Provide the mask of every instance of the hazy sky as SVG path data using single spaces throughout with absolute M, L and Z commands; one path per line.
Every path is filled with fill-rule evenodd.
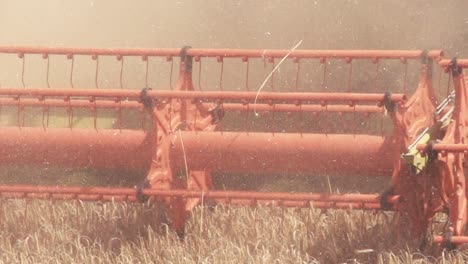
M 451 1 L 393 0 L 384 1 L 364 0 L 302 0 L 298 1 L 262 0 L 249 1 L 207 0 L 164 1 L 144 0 L 135 1 L 113 0 L 78 1 L 68 0 L 45 0 L 37 1 L 15 0 L 0 0 L 0 45 L 80 46 L 89 47 L 142 47 L 177 48 L 186 45 L 201 48 L 289 48 L 302 39 L 301 49 L 445 49 L 447 58 L 457 54 L 468 57 L 468 17 L 465 13 L 468 8 L 468 0 Z M 0 86 L 20 86 L 21 61 L 15 56 L 0 56 Z M 44 86 L 45 74 L 45 62 L 38 56 L 28 56 L 25 73 L 26 86 Z M 87 58 L 78 58 L 75 62 L 74 82 L 83 87 L 94 86 L 94 62 Z M 51 81 L 53 86 L 69 86 L 69 60 L 57 57 L 51 60 Z M 107 61 L 101 59 L 100 80 L 102 86 L 118 87 L 118 74 L 121 66 L 113 57 Z M 142 87 L 144 78 L 142 60 L 133 63 L 128 59 L 125 66 L 124 83 L 132 87 Z M 150 65 L 152 85 L 167 87 L 169 65 Z M 215 61 L 212 66 L 208 65 L 203 68 L 211 74 L 204 74 L 203 79 L 212 78 L 206 82 L 206 86 L 217 86 L 219 66 Z M 229 78 L 236 80 L 243 78 L 243 68 L 227 71 L 225 78 L 229 85 Z M 257 69 L 258 81 L 252 80 L 253 86 L 261 84 L 264 72 Z M 390 77 L 393 82 L 388 86 L 401 86 L 396 77 Z M 410 74 L 417 77 L 418 71 L 411 70 Z M 280 69 L 286 73 L 286 65 Z
M 243 0 L 230 1 L 226 0 L 146 1 L 102 0 L 89 1 L 55 0 L 29 1 L 20 0 L 0 0 L 0 45 L 7 45 L 107 46 L 180 47 L 187 44 L 197 47 L 270 48 L 288 48 L 301 39 L 305 40 L 301 48 L 329 49 L 336 48 L 444 48 L 451 53 L 468 51 L 468 17 L 465 12 L 468 7 L 468 1 L 417 1 L 330 0 L 314 1 L 310 0 L 294 1 L 264 0 L 249 1 Z

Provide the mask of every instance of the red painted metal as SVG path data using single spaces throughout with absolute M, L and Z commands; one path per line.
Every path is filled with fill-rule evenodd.
M 467 204 L 466 181 L 464 165 L 466 157 L 463 152 L 455 151 L 447 151 L 446 155 L 438 155 L 438 166 L 441 183 L 441 198 L 442 202 L 449 210 L 449 220 L 451 231 L 455 236 L 459 236 L 463 235 L 468 219 Z M 467 142 L 468 128 L 468 96 L 465 75 L 458 65 L 451 65 L 448 69 L 449 74 L 453 77 L 454 88 L 455 92 L 454 109 L 452 117 L 453 121 L 448 126 L 444 136 L 440 141 L 441 144 L 455 144 L 459 145 Z
M 172 134 L 170 139 L 171 145 L 170 151 L 171 167 L 178 170 L 185 170 L 184 151 L 189 170 L 209 170 L 225 172 L 248 172 L 255 171 L 259 173 L 306 174 L 343 174 L 343 170 L 349 175 L 391 176 L 394 147 L 391 140 L 376 136 L 355 135 L 287 134 L 228 132 L 219 133 L 207 132 L 181 132 Z M 56 164 L 77 167 L 122 167 L 143 169 L 149 166 L 155 142 L 152 134 L 134 130 L 88 129 L 77 129 L 37 128 L 24 127 L 20 128 L 0 128 L 0 164 Z M 287 157 L 288 163 L 280 162 Z
M 409 216 L 410 220 L 410 231 L 414 237 L 421 237 L 425 235 L 428 230 L 432 218 L 437 211 L 440 211 L 440 202 L 434 197 L 433 192 L 434 182 L 419 181 L 417 177 L 412 171 L 411 167 L 403 163 L 400 150 L 395 152 L 395 156 L 393 160 L 392 187 L 393 193 L 400 195 L 404 198 L 406 202 L 399 204 L 399 211 Z M 436 98 L 433 86 L 432 73 L 432 60 L 423 60 L 418 87 L 414 93 L 403 106 L 396 111 L 390 113 L 394 121 L 396 142 L 396 145 L 401 146 L 403 150 L 408 150 L 413 142 L 417 140 L 421 132 L 434 125 L 434 114 L 436 107 Z M 430 177 L 431 169 L 423 171 L 425 175 L 420 177 Z
M 432 146 L 432 150 L 436 151 L 440 151 L 442 154 L 446 154 L 448 152 L 453 152 L 451 153 L 458 152 L 464 152 L 468 151 L 468 144 L 443 144 L 438 143 L 440 144 L 435 144 Z M 428 145 L 426 144 L 421 144 L 417 146 L 417 149 L 423 152 L 425 152 L 427 149 Z
M 176 168 L 184 168 L 184 152 L 187 159 L 187 165 L 189 169 L 200 170 L 209 169 L 215 171 L 238 172 L 250 172 L 255 171 L 260 174 L 267 174 L 271 173 L 321 175 L 327 174 L 331 175 L 368 176 L 391 176 L 392 168 L 392 160 L 395 146 L 391 139 L 387 139 L 380 136 L 356 135 L 295 134 L 277 133 L 239 133 L 229 132 L 215 133 L 200 132 L 196 133 L 188 132 L 176 133 L 172 141 L 174 145 L 171 149 L 171 160 Z
M 165 49 L 143 48 L 76 48 L 54 47 L 32 47 L 4 46 L 0 48 L 0 53 L 27 54 L 54 55 L 64 55 L 69 56 L 73 55 L 106 56 L 166 56 L 172 57 L 181 55 L 181 49 Z M 294 58 L 333 58 L 356 59 L 419 59 L 425 52 L 421 50 L 297 50 L 290 53 L 289 57 Z M 243 49 L 197 49 L 189 48 L 186 54 L 192 57 L 234 57 L 241 58 L 245 57 L 250 58 L 282 58 L 288 54 L 289 50 L 277 50 L 259 49 L 255 50 Z M 436 59 L 442 58 L 443 54 L 443 50 L 434 50 L 427 53 L 429 57 Z
M 57 107 L 64 108 L 68 107 L 77 108 L 96 108 L 101 109 L 108 108 L 119 109 L 117 108 L 126 109 L 143 109 L 142 104 L 136 101 L 129 101 L 115 100 L 113 101 L 109 99 L 107 100 L 96 100 L 92 101 L 83 99 L 71 99 L 67 100 L 59 99 L 43 99 L 43 100 L 28 98 L 22 98 L 20 99 L 12 97 L 6 98 L 0 98 L 0 106 L 11 106 L 18 107 L 16 106 L 27 107 Z
M 457 60 L 457 66 L 463 68 L 468 68 L 468 59 L 459 59 L 461 60 Z M 446 60 L 441 60 L 440 59 L 439 64 L 444 67 L 449 67 L 447 66 L 451 65 L 452 60 L 450 60 L 444 59 Z
M 155 99 L 204 99 L 227 100 L 257 100 L 262 101 L 266 100 L 295 102 L 312 101 L 335 101 L 358 102 L 382 102 L 384 98 L 384 94 L 356 93 L 307 93 L 303 92 L 299 93 L 285 92 L 280 93 L 272 92 L 265 92 L 259 93 L 255 92 L 209 91 L 187 91 L 153 90 L 147 92 L 148 96 Z M 104 90 L 90 89 L 50 89 L 44 88 L 32 89 L 10 88 L 5 87 L 0 90 L 0 96 L 4 95 L 8 96 L 45 97 L 81 97 L 88 98 L 92 97 L 107 98 L 131 98 L 136 99 L 140 97 L 140 90 L 116 90 L 108 89 Z M 400 102 L 405 100 L 406 96 L 402 94 L 393 94 L 391 98 L 391 102 Z
M 454 244 L 464 244 L 468 243 L 468 236 L 452 236 L 450 239 L 450 241 L 446 241 L 446 238 L 443 236 L 434 236 L 433 238 L 433 242 L 439 244 L 447 242 Z
M 466 108 L 468 104 L 464 75 L 460 69 L 468 66 L 468 60 L 441 60 L 443 53 L 438 51 L 320 50 L 251 50 L 217 49 L 115 49 L 22 47 L 0 47 L 0 53 L 17 54 L 22 61 L 29 54 L 41 54 L 45 60 L 53 55 L 63 55 L 71 59 L 78 55 L 89 56 L 96 61 L 99 56 L 114 56 L 120 60 L 125 56 L 139 56 L 148 63 L 148 57 L 165 57 L 169 61 L 180 56 L 178 83 L 169 90 L 148 90 L 143 98 L 140 90 L 108 89 L 27 88 L 7 87 L 0 89 L 0 105 L 18 109 L 18 121 L 16 127 L 0 128 L 0 164 L 13 163 L 49 163 L 83 167 L 119 167 L 148 169 L 147 188 L 142 193 L 167 204 L 173 228 L 182 233 L 190 211 L 204 199 L 239 205 L 273 205 L 322 208 L 387 209 L 386 201 L 399 213 L 409 216 L 410 224 L 405 231 L 418 238 L 425 237 L 435 213 L 448 210 L 450 231 L 454 234 L 453 244 L 468 242 L 463 236 L 467 215 L 467 202 L 463 163 L 466 158 Z M 213 191 L 211 176 L 212 171 L 264 175 L 278 174 L 287 175 L 305 174 L 309 175 L 372 176 L 392 176 L 392 185 L 388 198 L 377 195 L 331 195 L 304 193 L 267 193 L 236 191 Z M 376 74 L 371 83 L 377 83 L 380 59 L 400 60 L 405 68 L 403 90 L 406 91 L 407 59 L 421 59 L 421 72 L 418 87 L 408 101 L 405 94 L 392 94 L 376 91 L 372 93 L 326 93 L 327 60 L 343 59 L 350 67 L 347 88 L 351 90 L 352 60 L 364 59 L 376 64 Z M 53 129 L 45 125 L 35 128 L 25 127 L 20 120 L 25 107 L 42 108 L 44 117 L 50 107 L 66 107 L 69 119 L 73 120 L 73 108 L 90 108 L 96 123 L 98 109 L 115 109 L 119 112 L 118 122 L 122 122 L 121 109 L 143 109 L 151 118 L 148 132 L 117 129 L 75 129 L 71 121 L 69 128 Z M 435 127 L 434 113 L 439 110 L 432 81 L 433 61 L 453 77 L 456 95 L 451 123 L 429 137 L 439 142 L 431 146 L 442 154 L 436 160 L 429 160 L 420 175 L 414 175 L 411 165 L 402 162 L 401 155 L 418 143 L 417 149 L 424 153 L 428 144 L 419 144 L 420 134 Z M 7 198 L 76 199 L 95 201 L 136 201 L 136 189 L 71 187 L 19 186 L 0 186 L 0 196 Z M 320 112 L 321 125 L 338 121 L 328 119 L 327 112 L 350 113 L 354 115 L 378 113 L 387 114 L 393 123 L 393 136 L 355 134 L 352 121 L 340 121 L 345 132 L 312 134 L 301 131 L 305 112 Z M 262 59 L 274 65 L 276 59 L 287 56 L 297 64 L 295 92 L 275 92 L 273 80 L 270 92 L 249 91 L 249 59 Z M 270 126 L 274 126 L 275 112 L 295 112 L 301 121 L 295 121 L 301 133 L 289 133 L 279 130 L 264 132 L 243 131 L 239 132 L 225 131 L 222 124 L 225 111 L 249 111 L 266 112 L 273 116 Z M 215 58 L 221 64 L 219 90 L 213 91 L 211 87 L 196 91 L 192 82 L 192 64 L 205 58 Z M 303 59 L 318 59 L 323 68 L 322 93 L 298 92 L 299 62 Z M 246 91 L 225 91 L 223 83 L 223 58 L 240 58 L 246 65 Z M 98 84 L 98 63 L 96 63 L 96 88 Z M 453 107 L 449 102 L 444 108 Z M 247 116 L 243 123 L 250 123 Z M 74 79 L 72 67 L 70 79 Z
M 292 207 L 337 208 L 344 208 L 376 210 L 380 208 L 379 199 L 381 198 L 376 194 L 348 194 L 334 195 L 307 193 L 254 192 L 238 191 L 209 191 L 205 192 L 184 190 L 166 190 L 144 189 L 141 194 L 151 197 L 155 200 L 163 198 L 202 198 L 206 201 L 214 200 L 219 203 L 223 203 L 233 205 L 264 205 Z M 66 186 L 38 186 L 16 185 L 0 185 L 0 197 L 4 198 L 29 199 L 83 200 L 88 201 L 120 201 L 137 202 L 136 194 L 137 190 L 133 188 Z M 394 203 L 398 202 L 399 196 L 389 197 L 389 203 Z
M 328 112 L 357 113 L 383 113 L 384 111 L 383 106 L 373 105 L 338 105 L 334 104 L 320 105 L 313 105 L 277 104 L 255 104 L 255 109 L 251 103 L 247 105 L 240 103 L 223 103 L 223 108 L 228 111 L 256 111 L 263 112 L 261 111 L 270 112 Z
M 0 164 L 53 164 L 84 168 L 89 167 L 104 168 L 121 167 L 139 169 L 144 169 L 149 167 L 151 160 L 150 158 L 154 150 L 155 139 L 144 132 L 133 130 L 107 130 L 81 129 L 34 128 L 26 127 L 9 127 L 0 129 Z

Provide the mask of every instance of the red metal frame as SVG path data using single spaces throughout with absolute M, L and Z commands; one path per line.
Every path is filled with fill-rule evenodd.
M 25 56 L 40 54 L 46 60 L 52 55 L 65 56 L 70 60 L 77 56 L 89 56 L 96 61 L 101 56 L 114 56 L 120 61 L 126 56 L 138 56 L 148 62 L 148 57 L 165 57 L 169 62 L 175 57 L 180 57 L 178 84 L 172 90 L 145 90 L 144 97 L 141 90 L 46 88 L 25 88 L 5 87 L 0 90 L 0 107 L 16 107 L 18 112 L 18 127 L 0 128 L 0 163 L 39 163 L 48 162 L 70 166 L 143 168 L 148 170 L 146 189 L 25 186 L 0 186 L 0 196 L 8 198 L 65 199 L 136 201 L 138 192 L 167 205 L 173 228 L 181 235 L 191 210 L 204 199 L 241 205 L 272 204 L 286 206 L 330 208 L 382 209 L 382 203 L 390 202 L 398 212 L 408 216 L 411 221 L 410 230 L 414 237 L 424 237 L 435 213 L 450 207 L 449 216 L 454 235 L 458 237 L 463 234 L 467 216 L 465 185 L 462 162 L 468 149 L 464 144 L 467 101 L 463 73 L 454 68 L 453 61 L 442 60 L 443 51 L 315 50 L 294 51 L 274 50 L 195 49 L 186 47 L 182 49 L 112 49 L 25 47 L 0 47 L 0 53 L 16 54 L 24 61 Z M 380 59 L 400 60 L 407 68 L 407 60 L 422 59 L 419 85 L 408 101 L 405 94 L 373 93 L 326 93 L 298 92 L 296 79 L 296 92 L 248 92 L 249 69 L 247 64 L 246 79 L 246 91 L 196 91 L 192 82 L 192 64 L 206 58 L 216 58 L 220 64 L 226 58 L 239 58 L 246 63 L 252 59 L 262 59 L 271 63 L 286 56 L 297 64 L 296 78 L 299 74 L 299 61 L 305 59 L 317 59 L 324 67 L 322 88 L 326 87 L 327 60 L 343 60 L 351 66 L 353 60 L 368 60 L 377 65 L 377 77 Z M 244 131 L 240 132 L 216 131 L 225 111 L 237 111 L 296 112 L 300 114 L 310 112 L 363 113 L 388 113 L 394 123 L 394 134 L 390 137 L 351 134 L 329 134 L 258 132 Z M 212 191 L 212 171 L 240 173 L 255 172 L 260 174 L 283 173 L 392 176 L 392 197 L 387 198 L 376 195 L 336 195 L 269 193 L 230 191 Z M 432 64 L 435 60 L 454 77 L 456 96 L 453 119 L 440 143 L 433 146 L 432 151 L 440 151 L 437 163 L 431 161 L 422 174 L 416 177 L 401 160 L 401 155 L 415 140 L 423 129 L 434 125 L 433 114 L 436 108 L 436 100 L 432 82 Z M 96 128 L 97 109 L 116 109 L 121 124 L 121 109 L 137 109 L 151 115 L 151 131 Z M 53 129 L 46 126 L 35 128 L 24 127 L 20 119 L 25 107 L 42 108 L 44 118 L 51 107 L 67 108 L 70 121 L 69 128 Z M 95 120 L 95 129 L 78 129 L 73 127 L 73 108 L 90 108 Z M 459 60 L 456 67 L 468 67 L 468 60 Z M 417 148 L 424 153 L 428 146 L 422 145 Z M 465 240 L 455 238 L 452 243 Z M 440 190 L 441 194 L 434 194 L 434 190 Z M 343 123 L 345 127 L 353 124 Z
M 293 207 L 302 207 L 348 209 L 357 209 L 376 210 L 380 209 L 380 197 L 376 194 L 349 194 L 337 195 L 306 193 L 253 192 L 239 191 L 206 191 L 206 192 L 183 190 L 166 190 L 144 189 L 141 193 L 155 200 L 171 197 L 187 199 L 194 198 L 232 205 L 261 205 Z M 66 200 L 103 201 L 121 201 L 138 202 L 137 195 L 137 190 L 132 188 L 124 188 L 61 186 L 36 186 L 14 185 L 0 185 L 0 197 L 12 199 L 43 199 Z M 395 196 L 389 198 L 389 203 L 396 203 L 399 197 Z

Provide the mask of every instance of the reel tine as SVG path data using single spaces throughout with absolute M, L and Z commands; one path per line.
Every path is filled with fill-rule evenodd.
M 245 90 L 248 91 L 249 91 L 249 63 L 250 65 L 249 60 L 249 58 L 247 57 L 242 57 L 242 60 L 245 64 L 246 65 L 245 70 Z
M 93 56 L 92 54 L 92 59 L 96 61 L 95 76 L 94 83 L 95 81 L 95 88 L 98 89 L 99 89 L 99 85 L 98 81 L 99 75 L 99 56 L 95 54 Z M 122 59 L 123 61 L 123 58 Z
M 299 81 L 301 66 L 299 58 L 295 57 L 293 59 L 293 63 L 297 64 L 296 65 L 296 69 L 295 86 L 295 92 L 299 92 Z
M 118 62 L 119 61 L 121 62 L 120 64 L 120 68 L 119 81 L 120 89 L 123 89 L 123 79 L 124 63 L 124 57 L 120 55 L 119 54 L 116 58 Z
M 73 80 L 74 68 L 74 58 L 73 54 L 68 54 L 67 57 L 71 62 L 70 63 L 70 79 L 69 77 L 70 87 L 73 88 L 74 88 Z
M 202 66 L 202 59 L 200 57 L 196 57 L 195 60 L 197 61 L 198 59 L 198 85 L 199 91 L 202 91 L 203 89 L 201 83 Z
M 217 56 L 216 58 L 218 63 L 220 63 L 220 70 L 219 83 L 219 87 L 220 91 L 222 91 L 224 90 L 223 83 L 224 67 L 224 58 L 220 56 Z

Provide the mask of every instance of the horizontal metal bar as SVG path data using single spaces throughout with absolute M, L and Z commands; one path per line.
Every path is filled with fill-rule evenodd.
M 223 103 L 223 109 L 230 111 L 253 111 L 282 112 L 342 112 L 373 113 L 380 113 L 384 111 L 383 107 L 376 105 L 316 105 L 312 105 L 276 104 L 256 104 L 254 110 L 253 104 L 246 105 L 241 103 Z
M 397 147 L 391 139 L 378 136 L 360 135 L 279 133 L 237 132 L 187 132 L 173 133 L 169 140 L 173 143 L 170 150 L 170 163 L 173 170 L 182 170 L 187 165 L 190 170 L 208 170 L 220 172 L 237 172 L 253 174 L 312 175 L 336 175 L 347 176 L 362 175 L 387 177 L 391 175 L 394 152 Z M 112 129 L 83 129 L 28 127 L 8 127 L 0 129 L 0 164 L 46 164 L 85 168 L 127 168 L 148 169 L 156 146 L 154 134 L 139 131 Z
M 468 236 L 452 236 L 450 240 L 451 243 L 456 244 L 464 244 L 468 243 Z M 445 241 L 445 237 L 443 236 L 434 236 L 433 238 L 433 242 L 435 243 L 439 243 L 439 244 L 444 242 Z
M 162 57 L 160 56 L 173 57 L 181 55 L 181 49 L 166 49 L 144 48 L 87 48 L 65 47 L 35 47 L 13 46 L 0 46 L 0 53 L 27 54 L 58 55 L 65 55 L 69 56 L 78 55 L 101 56 L 140 56 L 144 57 L 151 56 Z M 333 58 L 356 59 L 417 59 L 424 55 L 424 50 L 295 50 L 288 56 L 291 58 Z M 196 49 L 194 48 L 187 51 L 187 56 L 198 57 L 220 57 L 243 58 L 281 58 L 285 56 L 290 52 L 289 50 L 261 49 Z M 437 59 L 443 57 L 443 50 L 434 50 L 427 53 L 429 57 Z
M 267 204 L 280 206 L 301 207 L 334 208 L 373 209 L 380 209 L 380 196 L 376 194 L 336 194 L 332 195 L 328 194 L 306 193 L 259 192 L 237 191 L 208 191 L 204 192 L 185 190 L 166 190 L 144 189 L 142 194 L 156 198 L 202 198 L 205 200 L 214 200 L 218 202 L 236 205 L 250 205 Z M 128 201 L 133 202 L 137 201 L 136 197 L 137 189 L 129 188 L 95 187 L 40 186 L 16 185 L 0 185 L 0 197 L 7 198 L 48 199 L 78 200 L 99 201 Z M 398 196 L 393 196 L 389 198 L 389 203 L 398 203 Z
M 365 101 L 375 101 L 380 102 L 384 100 L 384 94 L 360 93 L 328 93 L 294 92 L 261 92 L 263 93 L 251 92 L 219 91 L 189 91 L 153 90 L 146 93 L 154 99 L 166 98 L 187 99 L 206 99 L 229 100 L 256 100 L 291 101 L 346 101 L 350 102 Z M 140 98 L 140 90 L 126 90 L 108 89 L 104 90 L 98 89 L 56 89 L 40 88 L 36 89 L 30 88 L 26 89 L 22 88 L 2 88 L 0 91 L 0 96 L 22 96 L 39 97 L 43 96 L 54 97 L 102 97 L 125 98 Z M 407 100 L 405 94 L 392 94 L 391 101 L 396 102 Z
M 16 127 L 1 127 L 0 132 L 0 164 L 26 164 L 59 165 L 82 168 L 109 168 L 148 169 L 156 146 L 154 137 L 151 133 L 138 130 L 114 129 L 87 129 L 71 128 Z
M 457 61 L 457 65 L 460 67 L 464 68 L 468 68 L 468 59 L 458 59 Z M 445 67 L 449 66 L 452 60 L 448 59 L 444 59 L 444 60 L 439 61 L 439 65 Z
M 111 108 L 134 109 L 143 109 L 143 105 L 136 101 L 121 101 L 99 100 L 92 102 L 88 100 L 80 99 L 71 99 L 67 101 L 59 99 L 48 99 L 42 100 L 27 98 L 22 99 L 18 100 L 15 98 L 0 98 L 0 106 L 14 106 L 37 107 L 58 107 L 89 108 Z
M 346 177 L 356 176 L 389 177 L 393 169 L 392 164 L 396 150 L 400 147 L 394 144 L 392 138 L 384 138 L 380 136 L 343 134 L 275 133 L 239 132 L 200 132 L 196 133 L 184 131 L 179 133 L 174 133 L 173 144 L 171 148 L 170 158 L 173 168 L 181 169 L 187 166 L 192 170 L 208 170 L 220 172 L 242 173 L 296 175 L 334 175 Z
M 128 109 L 143 109 L 143 105 L 139 102 L 135 101 L 122 101 L 96 100 L 92 102 L 88 100 L 71 98 L 70 100 L 66 101 L 62 99 L 46 99 L 42 100 L 27 98 L 19 100 L 15 98 L 0 98 L 0 106 L 7 106 L 42 107 L 60 107 L 64 108 L 68 107 L 77 108 L 95 108 Z M 275 104 L 255 104 L 255 111 L 282 112 L 338 112 L 377 113 L 383 112 L 383 107 L 375 105 L 315 105 Z M 253 104 L 235 103 L 223 103 L 223 109 L 227 111 L 254 111 Z M 207 103 L 204 107 L 210 107 Z
M 463 152 L 468 151 L 468 144 L 449 144 L 439 143 L 433 145 L 433 150 L 437 151 L 454 152 Z M 417 146 L 417 150 L 422 151 L 428 150 L 427 149 L 428 145 L 426 144 L 421 144 Z

